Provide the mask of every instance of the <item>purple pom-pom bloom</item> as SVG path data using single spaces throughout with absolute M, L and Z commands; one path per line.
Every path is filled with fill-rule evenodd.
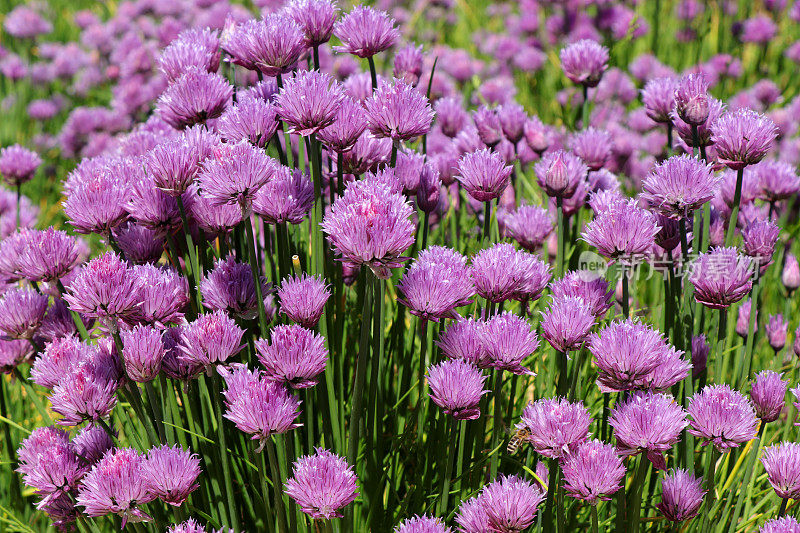
M 595 317 L 583 299 L 575 296 L 555 297 L 547 310 L 543 311 L 541 324 L 543 337 L 558 351 L 564 353 L 578 349 L 588 336 L 595 321 Z
M 314 200 L 314 186 L 307 174 L 298 169 L 292 169 L 281 165 L 277 169 L 273 178 L 258 190 L 253 201 L 253 210 L 256 214 L 261 215 L 264 221 L 269 224 L 281 224 L 286 223 L 301 224 L 313 206 Z
M 141 293 L 141 304 L 137 310 L 136 318 L 140 321 L 162 328 L 168 324 L 175 323 L 183 319 L 182 311 L 189 301 L 189 288 L 187 279 L 175 270 L 168 268 L 162 268 L 151 264 L 135 265 L 132 270 L 134 275 L 139 281 Z
M 769 520 L 759 529 L 759 533 L 800 533 L 800 523 L 794 517 L 788 516 L 783 516 L 785 517 Z
M 522 531 L 533 525 L 539 505 L 545 500 L 546 494 L 538 484 L 534 484 L 518 476 L 505 476 L 483 487 L 480 496 L 488 521 L 489 531 L 496 531 L 502 533 L 510 533 Z
M 440 336 L 437 344 L 445 355 L 450 358 L 463 360 L 480 367 L 485 367 L 487 355 L 485 350 L 483 329 L 485 328 L 485 322 L 477 321 L 471 318 L 458 320 L 450 325 Z
M 22 233 L 22 249 L 17 259 L 19 270 L 24 278 L 33 282 L 51 282 L 62 278 L 75 267 L 80 253 L 80 246 L 76 238 L 68 235 L 63 231 L 51 228 L 42 231 L 30 230 Z
M 352 503 L 359 494 L 356 476 L 351 466 L 347 464 L 346 460 L 322 448 L 315 448 L 315 454 L 301 457 L 294 462 L 292 476 L 285 484 L 285 491 L 300 507 L 302 511 L 310 516 L 315 520 L 328 520 L 332 518 L 342 516 L 340 509 Z
M 712 139 L 719 162 L 723 163 L 733 170 L 738 170 L 761 161 L 771 148 L 777 136 L 777 128 L 772 120 L 750 109 L 744 108 L 725 114 L 711 125 Z
M 343 195 L 336 200 L 323 219 L 322 228 L 328 236 L 332 246 L 344 263 L 357 268 L 364 264 L 370 267 L 379 278 L 388 278 L 391 274 L 391 268 L 396 268 L 406 259 L 400 255 L 414 242 L 414 224 L 410 219 L 413 209 L 401 194 L 392 192 L 391 187 L 376 180 L 350 182 Z
M 330 290 L 321 277 L 304 275 L 285 278 L 281 283 L 278 293 L 280 305 L 280 313 L 287 316 L 291 320 L 306 328 L 314 329 L 319 321 L 325 305 L 331 294 Z
M 41 165 L 42 161 L 38 154 L 19 145 L 13 145 L 0 149 L 0 174 L 7 183 L 12 186 L 17 186 L 32 179 L 37 169 Z
M 504 312 L 488 320 L 483 331 L 483 342 L 486 352 L 487 359 L 485 365 L 491 368 L 506 370 L 519 375 L 533 375 L 532 371 L 521 365 L 522 361 L 534 353 L 539 345 L 538 337 L 526 320 L 510 312 Z
M 402 522 L 394 528 L 393 533 L 452 533 L 452 529 L 447 526 L 442 519 L 435 517 L 424 516 L 415 516 Z
M 127 522 L 138 522 L 151 520 L 150 516 L 140 509 L 139 505 L 152 501 L 156 497 L 149 490 L 148 483 L 142 475 L 143 457 L 132 448 L 119 448 L 108 451 L 84 478 L 76 500 L 78 505 L 84 507 L 87 515 L 93 517 L 102 516 L 113 513 L 122 516 L 122 527 L 124 528 Z
M 673 110 L 675 102 L 675 94 L 677 83 L 673 78 L 666 77 L 650 79 L 645 85 L 641 92 L 642 102 L 644 106 L 647 116 L 657 123 L 671 123 L 671 114 Z
M 165 352 L 162 337 L 162 332 L 150 326 L 136 326 L 132 329 L 121 331 L 120 336 L 123 343 L 122 354 L 127 375 L 134 381 L 142 383 L 152 381 L 158 375 Z
M 251 94 L 244 94 L 239 97 L 236 103 L 224 112 L 217 123 L 217 129 L 221 137 L 229 142 L 234 143 L 244 140 L 257 147 L 263 148 L 269 143 L 278 127 L 277 112 L 275 105 Z
M 518 242 L 521 247 L 531 252 L 536 252 L 541 245 L 553 231 L 554 225 L 552 217 L 546 209 L 537 206 L 525 205 L 520 205 L 515 212 L 508 214 L 504 219 L 504 233 Z
M 38 506 L 40 508 L 68 493 L 77 486 L 87 470 L 84 462 L 73 450 L 69 443 L 67 433 L 53 427 L 36 428 L 22 443 L 18 451 L 19 460 L 19 467 L 17 471 L 23 475 L 23 480 L 25 484 L 35 489 L 36 493 L 44 498 Z
M 484 389 L 486 377 L 480 370 L 471 364 L 460 359 L 450 359 L 428 368 L 428 380 L 431 400 L 447 414 L 451 415 L 458 420 L 470 420 L 478 418 L 480 414 L 479 405 L 482 395 L 490 391 Z
M 70 369 L 69 373 L 62 377 L 58 382 L 49 398 L 54 411 L 62 415 L 62 419 L 57 422 L 61 425 L 77 425 L 86 420 L 95 421 L 109 416 L 116 403 L 115 393 L 119 385 L 116 374 L 116 369 L 109 368 L 100 361 L 83 360 Z
M 235 364 L 229 369 L 220 366 L 219 371 L 227 386 L 223 393 L 225 398 L 226 410 L 224 417 L 233 422 L 239 430 L 251 435 L 253 440 L 259 440 L 257 451 L 261 451 L 272 434 L 284 433 L 301 425 L 294 422 L 299 414 L 300 400 L 288 392 L 285 387 L 270 379 L 260 370 L 250 371 L 245 365 Z
M 393 65 L 393 77 L 402 80 L 409 85 L 416 86 L 419 81 L 423 66 L 423 61 L 422 46 L 417 46 L 410 44 L 398 51 L 395 55 Z
M 278 168 L 277 162 L 262 151 L 245 142 L 241 142 L 234 145 L 226 145 L 218 149 L 213 156 L 204 163 L 203 170 L 197 178 L 202 195 L 210 200 L 213 206 L 220 206 L 226 204 L 238 204 L 244 213 L 248 212 L 258 190 L 274 177 Z
M 492 152 L 486 149 L 466 154 L 458 161 L 458 174 L 456 178 L 474 199 L 481 202 L 487 202 L 500 197 L 507 186 L 513 169 L 506 165 L 502 157 L 496 152 Z
M 399 302 L 408 307 L 411 313 L 426 320 L 438 321 L 444 318 L 458 318 L 455 308 L 471 303 L 475 292 L 475 287 L 470 269 L 466 264 L 466 258 L 454 250 L 440 246 L 432 246 L 420 252 L 417 258 L 410 266 L 397 286 Z
M 557 150 L 543 155 L 541 159 L 534 168 L 539 184 L 544 190 L 548 196 L 558 198 L 569 198 L 574 194 L 580 183 L 587 176 L 588 168 L 579 157 L 572 153 L 561 150 Z
M 582 239 L 597 249 L 599 253 L 611 259 L 648 253 L 653 245 L 655 237 L 660 228 L 654 215 L 638 206 L 635 200 L 616 202 L 606 210 L 601 212 L 590 222 L 582 233 Z
M 393 46 L 401 36 L 393 19 L 386 13 L 366 6 L 358 5 L 337 22 L 334 28 L 334 33 L 342 42 L 342 46 L 333 47 L 336 51 L 355 55 L 362 58 L 368 58 Z
M 477 293 L 491 302 L 498 303 L 508 299 L 515 299 L 521 301 L 538 298 L 542 290 L 546 287 L 551 275 L 548 266 L 531 254 L 517 250 L 509 243 L 499 243 L 489 248 L 480 250 L 472 260 L 472 273 L 475 283 Z
M 318 131 L 332 124 L 336 118 L 338 109 L 344 98 L 344 93 L 340 85 L 332 79 L 330 75 L 314 70 L 298 73 L 284 81 L 284 85 L 279 94 L 275 96 L 275 103 L 278 114 L 289 127 L 288 132 L 304 136 L 312 135 Z
M 158 60 L 159 66 L 170 82 L 180 77 L 182 73 L 192 67 L 211 72 L 216 72 L 219 67 L 221 56 L 219 48 L 220 44 L 217 32 L 208 28 L 192 28 L 184 31 L 164 49 Z
M 488 519 L 482 494 L 461 503 L 456 516 L 456 520 L 460 527 L 459 530 L 462 533 L 483 533 L 490 531 Z
M 306 47 L 317 47 L 322 44 L 329 41 L 333 31 L 338 8 L 333 0 L 293 0 L 287 7 L 288 13 L 301 28 L 304 34 Z
M 721 451 L 737 446 L 750 440 L 755 437 L 758 424 L 758 419 L 750 401 L 739 392 L 732 389 L 727 385 L 708 385 L 701 391 L 690 398 L 687 411 L 691 418 L 689 432 L 694 435 L 703 439 L 705 444 L 711 444 Z
M 214 268 L 201 282 L 199 286 L 203 299 L 203 304 L 211 310 L 220 310 L 228 312 L 235 316 L 250 319 L 256 318 L 258 312 L 255 285 L 250 264 L 237 262 L 232 254 L 225 259 L 220 259 L 215 263 Z
M 256 341 L 255 346 L 258 353 L 258 359 L 265 368 L 265 377 L 295 389 L 311 387 L 317 383 L 319 374 L 324 371 L 328 360 L 328 352 L 324 344 L 324 338 L 310 330 L 298 325 L 279 325 L 272 329 L 270 343 L 263 339 Z
M 583 39 L 567 46 L 560 51 L 561 65 L 565 75 L 574 83 L 588 87 L 593 87 L 597 86 L 608 66 L 609 52 L 607 48 L 590 39 Z
M 751 258 L 739 254 L 737 248 L 716 247 L 698 257 L 692 266 L 689 280 L 695 287 L 695 300 L 712 309 L 723 309 L 740 300 L 749 292 L 752 286 L 752 269 L 753 263 Z
M 785 404 L 785 397 L 788 387 L 788 382 L 781 379 L 782 375 L 770 370 L 764 370 L 756 375 L 750 391 L 750 396 L 757 416 L 765 423 L 777 420 Z
M 788 328 L 788 321 L 780 314 L 775 315 L 771 315 L 765 327 L 769 343 L 771 347 L 776 353 L 783 349 L 786 343 Z
M 719 178 L 712 173 L 710 167 L 698 159 L 687 155 L 672 157 L 655 167 L 654 171 L 645 180 L 642 185 L 643 191 L 642 198 L 648 202 L 653 208 L 665 216 L 676 219 L 685 218 L 693 211 L 699 208 L 714 197 L 719 183 Z
M 144 479 L 148 492 L 152 495 L 173 506 L 181 506 L 191 493 L 199 487 L 197 480 L 201 472 L 199 457 L 177 446 L 171 447 L 163 445 L 149 450 L 141 468 L 141 474 Z
M 745 338 L 748 336 L 749 328 L 749 324 L 751 319 L 752 299 L 748 299 L 739 306 L 737 315 L 736 332 L 739 336 Z M 755 324 L 757 324 L 758 313 L 757 309 L 752 311 L 756 314 L 753 318 Z
M 530 433 L 528 440 L 536 452 L 546 457 L 556 459 L 563 459 L 575 450 L 579 444 L 583 443 L 588 438 L 591 421 L 591 415 L 581 402 L 573 403 L 564 398 L 551 398 L 538 400 L 526 406 L 517 428 L 526 428 Z
M 100 426 L 87 425 L 72 439 L 71 444 L 76 454 L 88 464 L 93 464 L 99 461 L 107 451 L 114 446 L 112 438 L 105 429 Z
M 183 357 L 193 363 L 201 365 L 209 374 L 212 368 L 219 363 L 223 363 L 243 349 L 242 338 L 245 332 L 222 310 L 209 314 L 200 315 L 197 319 L 186 326 L 181 333 L 180 349 Z
M 592 171 L 596 171 L 600 169 L 604 166 L 611 155 L 613 145 L 611 136 L 608 132 L 590 127 L 577 133 L 573 134 L 569 140 L 569 147 L 588 167 Z
M 599 317 L 603 315 L 611 308 L 614 291 L 610 289 L 607 281 L 592 271 L 568 271 L 564 276 L 551 284 L 552 296 L 557 300 L 567 297 L 574 297 L 581 298 L 592 315 Z
M 88 262 L 66 289 L 68 293 L 64 297 L 72 310 L 93 318 L 110 319 L 118 318 L 123 320 L 138 315 L 138 308 L 141 304 L 141 293 L 142 281 L 114 252 L 109 252 Z
M 600 500 L 607 500 L 622 487 L 622 481 L 625 476 L 625 468 L 615 448 L 609 444 L 605 444 L 598 440 L 592 440 L 580 444 L 575 451 L 564 459 L 562 467 L 566 491 L 575 498 L 585 501 L 591 505 L 597 505 Z
M 362 105 L 346 95 L 342 100 L 339 107 L 333 123 L 317 133 L 318 137 L 322 143 L 330 149 L 338 153 L 342 153 L 350 151 L 366 128 L 367 124 L 366 114 Z
M 197 124 L 204 124 L 207 120 L 219 117 L 229 104 L 233 93 L 233 88 L 222 76 L 192 67 L 170 85 L 158 101 L 157 110 L 162 119 L 175 129 L 182 129 Z
M 9 339 L 31 339 L 41 324 L 47 310 L 48 297 L 30 288 L 14 288 L 5 292 L 0 300 L 0 329 Z
M 785 256 L 785 260 L 781 278 L 783 284 L 787 289 L 790 295 L 800 287 L 800 265 L 795 255 L 791 253 L 787 252 Z
M 285 13 L 271 13 L 258 20 L 250 19 L 238 25 L 226 28 L 221 37 L 222 46 L 232 57 L 231 61 L 251 70 L 256 70 L 267 76 L 275 77 L 289 71 L 298 60 L 306 48 L 303 31 L 297 23 Z
M 669 521 L 678 522 L 691 519 L 697 515 L 702 504 L 705 493 L 702 489 L 703 478 L 697 478 L 687 470 L 677 469 L 667 474 L 662 480 L 662 490 L 661 501 L 657 507 Z
M 796 499 L 800 498 L 800 443 L 788 442 L 782 442 L 779 444 L 767 447 L 764 451 L 761 461 L 767 473 L 768 479 L 779 498 L 787 498 Z
M 619 450 L 625 456 L 637 454 L 643 451 L 656 469 L 664 469 L 666 464 L 662 454 L 671 448 L 680 438 L 681 431 L 688 425 L 685 411 L 670 395 L 658 393 L 647 392 L 632 395 L 612 411 L 608 423 L 614 428 Z
M 372 96 L 364 102 L 368 129 L 376 138 L 391 138 L 394 142 L 411 140 L 429 132 L 434 117 L 434 113 L 426 96 L 418 91 L 412 86 L 399 79 L 393 82 L 380 84 Z
M 702 74 L 689 74 L 680 79 L 675 90 L 675 114 L 688 125 L 700 125 L 706 122 L 709 117 L 710 103 L 710 98 L 708 94 L 708 84 Z
M 750 222 L 742 232 L 743 244 L 743 250 L 746 255 L 752 257 L 759 268 L 760 275 L 765 274 L 767 269 L 773 262 L 773 257 L 777 241 L 780 235 L 780 228 L 775 224 L 767 220 L 758 220 Z

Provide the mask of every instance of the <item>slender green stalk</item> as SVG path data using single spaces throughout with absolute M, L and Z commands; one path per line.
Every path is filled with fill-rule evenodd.
M 591 521 L 591 533 L 598 533 L 599 529 L 597 509 L 596 505 L 591 505 L 590 509 Z
M 158 433 L 159 439 L 162 444 L 166 443 L 166 436 L 163 421 L 163 408 L 161 399 L 153 387 L 152 381 L 148 381 L 144 385 L 154 422 Z
M 20 227 L 21 219 L 21 184 L 17 182 L 16 189 L 16 227 L 17 231 Z
M 430 213 L 427 211 L 425 211 L 423 216 L 422 229 L 422 236 L 420 250 L 426 249 L 427 245 L 429 229 L 429 217 Z
M 543 531 L 550 532 L 554 531 L 555 529 L 553 525 L 553 509 L 556 489 L 559 481 L 560 467 L 557 459 L 551 459 L 550 461 L 546 500 L 542 523 L 543 527 Z
M 757 318 L 760 284 L 758 280 L 753 282 L 753 287 L 751 291 L 751 306 L 748 327 L 747 337 L 745 343 L 745 349 L 743 353 L 743 359 L 740 364 L 741 370 L 741 374 L 739 377 L 739 384 L 741 385 L 749 379 L 752 362 L 752 356 L 755 337 L 757 330 Z
M 271 479 L 273 484 L 274 502 L 274 506 L 278 521 L 278 531 L 281 533 L 286 533 L 288 529 L 286 513 L 286 508 L 283 501 L 283 482 L 280 469 L 276 455 L 274 442 L 270 438 L 266 442 L 266 448 L 270 466 Z
M 460 422 L 449 416 L 446 422 L 447 429 L 446 434 L 446 439 L 449 443 L 447 450 L 444 475 L 442 479 L 442 488 L 439 505 L 438 516 L 447 516 L 447 512 L 449 500 L 450 486 L 453 464 L 459 434 L 455 431 L 458 425 L 463 425 L 463 422 Z
M 581 112 L 581 128 L 584 129 L 588 128 L 588 106 L 589 102 L 588 95 L 588 86 L 582 84 L 582 96 L 583 96 Z
M 556 359 L 559 375 L 557 385 L 557 396 L 563 396 L 567 393 L 568 377 L 568 362 L 567 353 L 562 351 L 556 350 Z
M 673 133 L 673 125 L 671 121 L 667 123 L 667 147 L 666 145 L 667 151 L 667 157 L 672 157 Z
M 715 355 L 716 359 L 715 364 L 715 374 L 714 378 L 717 382 L 722 383 L 724 378 L 721 374 L 722 364 L 722 360 L 724 356 L 726 341 L 728 309 L 726 308 L 719 309 L 718 320 L 718 331 Z
M 11 475 L 10 483 L 11 499 L 15 507 L 21 504 L 21 494 L 20 490 L 21 482 L 19 475 L 15 470 L 14 466 L 16 463 L 16 455 L 12 438 L 10 425 L 3 422 L 3 438 L 6 450 L 8 469 Z M 8 406 L 6 400 L 6 380 L 4 376 L 0 375 L 0 413 L 4 419 L 9 420 L 9 415 Z
M 627 269 L 623 267 L 622 288 L 622 306 L 623 314 L 624 318 L 628 319 L 630 315 L 629 302 L 629 286 Z
M 563 206 L 563 200 L 560 196 L 556 198 L 557 208 L 557 246 L 556 269 L 556 277 L 560 278 L 564 275 L 565 251 L 565 230 Z
M 783 517 L 786 513 L 786 511 L 788 500 L 787 498 L 782 498 L 781 501 L 777 515 L 778 519 L 779 518 Z
M 267 323 L 261 284 L 261 268 L 259 264 L 259 259 L 256 254 L 255 249 L 255 240 L 252 225 L 249 217 L 243 215 L 243 223 L 245 226 L 247 243 L 249 254 L 249 261 L 254 282 L 257 302 L 260 333 L 263 338 L 267 333 Z
M 715 481 L 715 474 L 716 464 L 720 456 L 720 452 L 713 446 L 709 446 L 710 450 L 706 451 L 709 455 L 705 471 L 706 490 L 707 490 L 703 512 L 703 523 L 702 532 L 706 533 L 709 529 L 712 521 L 711 512 L 716 498 L 715 491 L 716 486 Z
M 725 246 L 729 248 L 732 244 L 738 219 L 739 205 L 741 200 L 743 177 L 744 168 L 737 170 L 737 176 L 735 188 L 733 204 L 725 239 Z
M 372 284 L 370 279 L 365 277 L 360 280 L 364 283 L 361 288 L 364 292 L 361 322 L 361 330 L 358 359 L 356 364 L 354 388 L 352 397 L 353 405 L 350 418 L 347 457 L 348 464 L 356 464 L 359 439 L 359 425 L 363 415 L 362 411 L 364 388 L 369 351 L 369 337 L 370 329 L 367 325 L 371 323 L 372 311 Z
M 641 505 L 643 486 L 650 464 L 649 460 L 644 453 L 639 457 L 639 461 L 635 476 L 631 486 L 631 491 L 629 495 L 629 502 L 627 506 L 629 530 L 632 533 L 638 533 L 641 516 Z
M 369 55 L 368 62 L 370 71 L 372 87 L 373 92 L 377 90 L 378 84 L 377 77 L 377 73 L 373 57 Z
M 483 236 L 484 241 L 491 244 L 490 226 L 491 228 L 491 200 L 487 200 L 484 205 Z
M 493 402 L 494 408 L 491 447 L 493 451 L 498 445 L 502 427 L 502 399 L 503 393 L 502 389 L 503 379 L 503 369 L 494 369 L 495 377 L 493 389 Z M 499 457 L 499 453 L 495 453 L 491 458 L 490 469 L 490 478 L 493 480 L 497 473 Z
M 212 391 L 209 391 L 213 397 L 216 421 L 217 426 L 218 452 L 222 462 L 222 471 L 224 479 L 225 491 L 225 495 L 227 503 L 230 522 L 235 531 L 241 531 L 236 508 L 236 500 L 233 490 L 230 460 L 230 454 L 228 453 L 226 441 L 226 430 L 224 426 L 224 409 L 222 404 L 221 379 L 216 376 L 211 381 L 213 385 Z
M 392 146 L 389 165 L 392 169 L 396 166 L 398 150 L 399 145 L 399 141 L 393 140 L 392 142 Z
M 78 331 L 81 338 L 84 342 L 88 341 L 89 335 L 87 330 L 80 316 L 77 312 L 71 310 L 70 313 L 73 321 Z M 57 285 L 59 292 L 62 296 L 67 292 L 60 278 L 57 281 Z
M 200 270 L 197 254 L 189 228 L 188 221 L 181 195 L 177 195 L 176 199 L 180 214 L 182 223 L 182 230 L 184 234 L 191 264 L 191 268 L 195 283 L 193 290 L 197 299 L 198 310 L 202 308 L 202 297 L 200 293 L 199 288 L 201 282 L 202 274 Z

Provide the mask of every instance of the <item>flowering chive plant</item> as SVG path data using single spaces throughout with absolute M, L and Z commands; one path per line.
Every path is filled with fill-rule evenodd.
M 126 1 L 81 9 L 64 0 L 15 3 L 0 18 L 0 110 L 0 531 L 165 532 L 595 533 L 800 533 L 796 501 L 800 500 L 798 266 L 800 111 L 794 73 L 800 61 L 800 0 L 764 0 L 755 6 L 680 0 L 649 2 L 386 0 L 369 5 L 335 0 Z

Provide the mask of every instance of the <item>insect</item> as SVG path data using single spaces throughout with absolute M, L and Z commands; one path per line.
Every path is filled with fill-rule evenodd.
M 510 440 L 507 446 L 507 452 L 512 455 L 516 454 L 519 449 L 523 446 L 530 436 L 531 433 L 529 428 L 523 425 L 518 427 L 517 427 Z

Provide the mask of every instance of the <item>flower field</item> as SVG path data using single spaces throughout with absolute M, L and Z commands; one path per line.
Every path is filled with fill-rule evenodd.
M 0 2 L 0 531 L 266 532 L 519 533 L 800 533 L 800 321 L 798 317 L 800 202 L 800 0 L 378 0 L 367 5 L 343 0 L 49 0 Z

